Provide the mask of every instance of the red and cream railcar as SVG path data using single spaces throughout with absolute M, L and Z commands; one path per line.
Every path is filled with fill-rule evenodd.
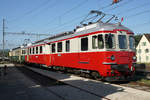
M 88 71 L 89 73 L 98 72 L 100 76 L 109 80 L 109 79 L 113 80 L 117 79 L 121 77 L 130 77 L 134 72 L 134 64 L 136 60 L 135 53 L 134 43 L 133 32 L 129 29 L 120 24 L 113 24 L 107 23 L 97 22 L 95 23 L 91 23 L 85 26 L 83 26 L 78 28 L 73 32 L 65 32 L 51 37 L 41 41 L 42 42 L 37 42 L 32 45 L 28 47 L 28 54 L 26 57 L 26 62 L 33 63 L 41 64 L 49 66 L 57 66 L 62 67 L 73 68 L 81 70 Z

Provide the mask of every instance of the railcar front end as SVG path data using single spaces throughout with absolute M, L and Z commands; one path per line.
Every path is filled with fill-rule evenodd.
M 109 33 L 103 34 L 103 37 L 104 41 L 100 40 L 98 40 L 98 46 L 103 45 L 105 49 L 106 50 L 102 53 L 104 58 L 103 57 L 102 66 L 99 67 L 99 73 L 105 80 L 110 81 L 125 80 L 129 79 L 133 75 L 135 70 L 134 65 L 135 61 L 136 63 L 135 51 L 134 40 L 133 33 L 130 32 L 126 30 L 119 30 L 115 32 L 117 33 Z

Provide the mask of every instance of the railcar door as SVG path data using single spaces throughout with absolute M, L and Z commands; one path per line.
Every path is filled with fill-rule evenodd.
M 50 45 L 50 65 L 54 65 L 55 58 L 56 48 L 56 43 L 54 43 Z
M 43 47 L 43 57 L 44 55 L 43 60 L 45 62 L 42 62 L 48 66 L 52 65 L 51 64 L 50 53 L 51 49 L 50 51 L 50 44 L 45 44 Z
M 79 41 L 79 64 L 89 64 L 90 63 L 90 59 L 88 55 L 89 55 L 88 51 L 89 47 L 88 38 L 86 35 L 85 37 L 81 37 Z
M 27 63 L 29 60 L 29 49 L 27 49 Z

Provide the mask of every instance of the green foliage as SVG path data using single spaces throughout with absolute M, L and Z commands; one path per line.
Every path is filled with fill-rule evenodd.
M 135 40 L 135 46 L 137 47 L 138 44 L 142 36 L 143 35 L 136 35 L 134 36 Z
M 7 48 L 4 52 L 5 57 L 8 57 L 9 55 L 9 50 Z M 3 55 L 3 50 L 0 50 L 0 57 L 4 56 Z
M 146 79 L 141 79 L 141 80 L 137 82 L 142 83 L 147 85 L 150 85 L 150 80 Z

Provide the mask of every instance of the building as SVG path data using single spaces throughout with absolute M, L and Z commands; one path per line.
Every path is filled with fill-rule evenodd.
M 150 63 L 150 34 L 144 34 L 138 44 L 136 48 L 136 50 L 137 62 L 142 63 Z

